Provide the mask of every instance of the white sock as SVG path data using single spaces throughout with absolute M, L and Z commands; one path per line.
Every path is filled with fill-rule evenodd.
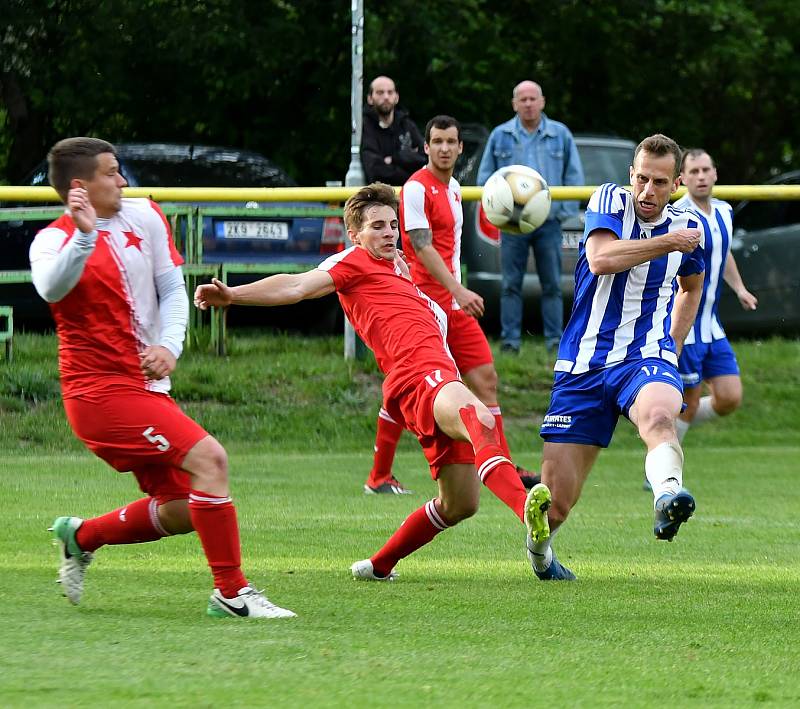
M 700 399 L 697 410 L 693 419 L 692 423 L 696 425 L 719 418 L 719 414 L 713 409 L 711 396 L 705 396 Z
M 688 422 L 678 418 L 675 422 L 676 430 L 679 443 L 682 442 L 684 437 L 691 426 L 692 422 Z
M 682 489 L 682 470 L 684 457 L 680 446 L 671 442 L 663 442 L 647 453 L 645 461 L 645 470 L 647 479 L 651 484 L 654 497 L 654 503 L 663 496 L 676 494 Z
M 541 572 L 547 570 L 552 563 L 553 553 L 551 547 L 552 540 L 558 530 L 556 528 L 546 540 L 535 543 L 530 550 L 533 556 L 533 564 L 535 569 Z
M 531 551 L 532 557 L 532 562 L 535 570 L 542 572 L 548 569 L 551 565 L 553 556 L 551 547 L 549 545 L 549 539 L 546 547 L 543 553 Z

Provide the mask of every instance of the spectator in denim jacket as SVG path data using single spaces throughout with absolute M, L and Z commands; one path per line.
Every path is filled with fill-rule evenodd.
M 550 118 L 543 112 L 545 101 L 541 87 L 533 81 L 523 81 L 513 89 L 512 106 L 516 114 L 514 118 L 494 128 L 491 133 L 480 163 L 477 181 L 480 186 L 499 168 L 514 164 L 526 165 L 540 172 L 549 185 L 582 185 L 584 181 L 583 168 L 570 130 L 563 124 Z M 578 213 L 578 201 L 554 201 L 547 222 L 528 235 L 504 235 L 501 241 L 502 290 L 501 295 L 501 337 L 503 350 L 517 353 L 520 347 L 523 309 L 522 288 L 529 252 L 532 247 L 542 290 L 542 315 L 545 343 L 549 352 L 557 349 L 563 330 L 563 308 L 560 279 L 561 273 L 561 222 Z

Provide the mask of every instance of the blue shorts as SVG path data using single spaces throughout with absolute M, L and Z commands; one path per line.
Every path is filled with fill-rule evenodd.
M 730 375 L 739 375 L 738 363 L 734 352 L 727 338 L 723 338 L 709 343 L 697 343 L 684 345 L 678 363 L 678 368 L 685 388 L 691 388 L 698 387 L 705 380 L 719 376 Z
M 556 372 L 551 402 L 540 429 L 540 436 L 548 442 L 586 444 L 605 448 L 609 445 L 620 414 L 627 416 L 641 388 L 650 383 L 657 382 L 669 384 L 683 394 L 679 372 L 673 365 L 659 358 L 648 358 L 641 360 L 626 362 L 606 368 L 575 375 L 564 372 Z

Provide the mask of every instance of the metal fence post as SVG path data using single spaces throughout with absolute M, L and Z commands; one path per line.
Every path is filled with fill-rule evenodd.
M 362 0 L 351 0 L 352 20 L 351 59 L 352 63 L 351 86 L 351 157 L 349 167 L 345 179 L 345 186 L 363 186 L 365 178 L 360 159 L 360 148 L 362 128 L 363 52 L 364 10 Z M 356 334 L 349 320 L 345 316 L 344 333 L 344 359 L 364 359 L 366 355 L 366 348 L 364 344 Z

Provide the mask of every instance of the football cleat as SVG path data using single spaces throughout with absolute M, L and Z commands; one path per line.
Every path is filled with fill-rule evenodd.
M 696 506 L 694 498 L 687 490 L 683 489 L 674 495 L 664 495 L 656 501 L 655 508 L 654 534 L 658 540 L 672 541 L 678 532 L 681 524 L 687 521 L 694 513 Z
M 207 615 L 218 618 L 236 617 L 267 618 L 271 619 L 296 617 L 295 613 L 290 610 L 279 607 L 268 600 L 262 592 L 248 586 L 239 590 L 235 598 L 226 598 L 216 587 L 209 599 L 207 610 Z
M 529 471 L 518 465 L 516 465 L 516 470 L 524 487 L 529 490 L 541 482 L 541 475 L 533 472 L 534 471 Z
M 375 574 L 373 565 L 370 559 L 365 559 L 354 563 L 351 567 L 351 572 L 354 579 L 358 580 L 379 581 L 390 582 L 394 581 L 398 578 L 398 574 L 392 569 L 387 576 L 380 576 Z
M 526 498 L 524 512 L 524 521 L 527 529 L 529 546 L 533 543 L 541 542 L 549 538 L 550 534 L 549 523 L 547 517 L 547 513 L 552 501 L 550 490 L 544 483 L 538 483 L 532 487 Z
M 401 495 L 412 494 L 412 491 L 406 488 L 395 478 L 391 477 L 386 481 L 376 487 L 372 487 L 368 484 L 364 484 L 364 494 L 388 494 Z
M 85 571 L 94 558 L 92 553 L 82 551 L 76 542 L 75 535 L 83 522 L 81 518 L 64 516 L 56 519 L 49 531 L 53 532 L 54 542 L 60 549 L 60 563 L 57 582 L 61 584 L 63 594 L 72 604 L 77 605 L 80 601 L 82 595 Z

